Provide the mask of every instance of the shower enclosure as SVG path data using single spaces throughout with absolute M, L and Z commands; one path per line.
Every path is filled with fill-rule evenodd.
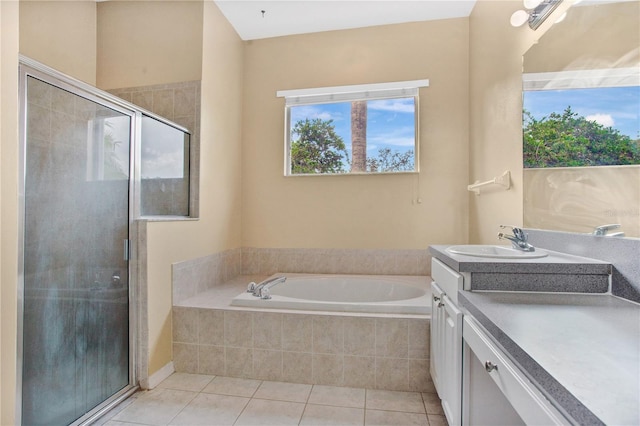
M 19 301 L 19 366 L 22 373 L 18 381 L 18 410 L 21 423 L 31 425 L 64 425 L 88 421 L 136 389 L 136 301 L 130 268 L 132 227 L 140 211 L 139 179 L 140 127 L 142 113 L 133 106 L 96 89 L 60 75 L 55 75 L 22 62 L 20 68 L 22 101 L 21 108 L 22 147 L 21 156 L 23 173 L 20 190 L 22 211 L 20 224 L 21 250 Z

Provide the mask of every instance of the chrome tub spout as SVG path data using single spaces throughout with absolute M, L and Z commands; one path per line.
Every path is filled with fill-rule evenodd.
M 275 277 L 265 280 L 258 284 L 251 282 L 248 287 L 247 292 L 252 293 L 253 296 L 258 297 L 266 300 L 271 299 L 270 292 L 270 288 L 278 284 L 286 281 L 286 276 L 278 276 L 280 277 Z

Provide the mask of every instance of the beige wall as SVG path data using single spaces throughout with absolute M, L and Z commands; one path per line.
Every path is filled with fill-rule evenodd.
M 522 198 L 523 194 L 522 183 L 522 56 L 533 43 L 548 30 L 552 24 L 569 6 L 569 2 L 562 3 L 537 31 L 532 31 L 527 25 L 514 29 L 509 22 L 510 15 L 523 6 L 519 0 L 478 0 L 470 17 L 470 44 L 469 48 L 470 82 L 470 102 L 469 181 L 486 181 L 510 169 L 513 187 L 507 191 L 501 190 L 486 192 L 479 196 L 470 193 L 469 243 L 497 243 L 498 225 L 503 224 L 522 226 L 523 216 Z
M 541 72 L 589 69 L 604 69 L 626 67 L 638 67 L 640 60 L 640 0 L 619 3 L 583 5 L 573 7 L 562 24 L 553 26 L 538 43 L 534 45 L 526 52 L 524 66 L 525 72 Z
M 1 317 L 0 332 L 0 425 L 14 425 L 15 413 L 17 316 L 17 242 L 18 192 L 17 186 L 18 166 L 18 105 L 17 101 L 18 79 L 17 69 L 18 61 L 19 12 L 18 3 L 14 1 L 0 1 L 0 42 L 1 46 L 0 69 L 0 163 L 0 260 L 0 313 Z
M 103 89 L 110 89 L 197 80 L 202 80 L 200 152 L 200 220 L 183 222 L 150 222 L 147 227 L 147 257 L 149 352 L 149 374 L 152 374 L 172 360 L 171 343 L 171 309 L 172 305 L 171 274 L 172 263 L 208 255 L 229 249 L 240 247 L 240 194 L 241 170 L 240 155 L 242 72 L 242 42 L 213 2 L 176 1 L 172 2 L 126 2 L 99 2 L 98 9 L 98 86 Z
M 242 54 L 242 42 L 220 12 L 213 2 L 205 2 L 203 11 L 202 90 L 200 177 L 200 220 L 196 222 L 172 222 L 150 223 L 148 227 L 149 343 L 150 352 L 149 373 L 153 373 L 172 360 L 171 309 L 172 305 L 171 268 L 172 263 L 240 247 L 241 206 L 240 202 L 241 164 L 241 103 L 243 63 Z
M 199 80 L 202 72 L 202 24 L 202 1 L 145 1 L 128 0 L 102 2 L 98 3 L 97 86 L 104 90 L 185 81 Z
M 96 3 L 92 1 L 58 1 L 50 0 L 42 1 L 20 0 L 20 53 L 45 64 L 64 73 L 91 84 L 95 86 L 96 76 Z
M 425 249 L 429 244 L 465 242 L 467 238 L 468 204 L 465 186 L 468 179 L 468 20 L 463 18 L 275 38 L 248 42 L 245 47 L 244 112 L 243 120 L 242 245 L 248 247 Z M 420 173 L 399 175 L 284 177 L 284 100 L 276 97 L 276 90 L 422 79 L 430 79 L 430 87 L 420 89 Z

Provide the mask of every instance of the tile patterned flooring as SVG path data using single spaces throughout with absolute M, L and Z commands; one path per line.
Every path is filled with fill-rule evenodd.
M 436 426 L 448 426 L 436 393 L 405 392 L 289 383 L 182 373 L 174 373 L 153 390 L 139 392 L 111 411 L 99 423 L 105 426 L 146 425 L 206 425 L 210 426 L 227 425 L 359 425 L 363 426 L 384 425 L 402 426 L 407 425 Z

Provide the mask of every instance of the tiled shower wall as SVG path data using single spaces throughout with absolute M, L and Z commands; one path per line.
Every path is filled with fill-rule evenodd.
M 113 89 L 108 92 L 140 107 L 172 121 L 192 131 L 194 134 L 199 135 L 200 117 L 200 81 L 189 81 L 176 83 L 146 86 Z
M 342 274 L 389 275 L 428 275 L 430 271 L 430 260 L 427 250 L 370 250 L 348 249 L 283 249 L 244 248 L 231 250 L 204 257 L 173 264 L 173 300 L 175 304 L 233 278 L 241 274 L 255 274 L 270 275 L 277 272 Z
M 199 176 L 201 85 L 200 80 L 175 83 L 137 87 L 113 89 L 108 91 L 114 95 L 186 128 L 191 132 L 190 177 L 190 194 L 182 190 L 182 179 L 142 179 L 142 212 L 153 212 L 153 215 L 183 215 L 182 210 L 178 209 L 182 213 L 176 213 L 176 206 L 183 206 L 186 202 L 185 197 L 189 196 L 189 217 L 199 217 Z

